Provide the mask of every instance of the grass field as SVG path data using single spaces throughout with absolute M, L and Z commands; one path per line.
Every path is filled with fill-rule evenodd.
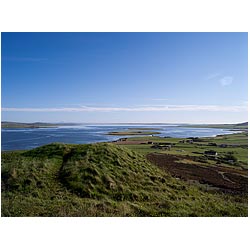
M 169 174 L 146 159 L 144 154 L 138 153 L 139 149 L 132 150 L 123 146 L 113 145 L 108 142 L 88 145 L 77 145 L 51 144 L 28 151 L 18 152 L 2 152 L 2 183 L 1 216 L 8 216 L 247 216 L 247 197 L 238 194 L 232 195 L 224 193 L 211 193 L 198 186 L 176 179 Z M 148 150 L 144 147 L 141 151 Z
M 173 176 L 181 179 L 187 182 L 195 183 L 195 185 L 202 186 L 206 189 L 214 189 L 225 192 L 247 194 L 248 178 L 248 141 L 247 132 L 234 134 L 205 138 L 163 138 L 155 136 L 135 138 L 129 138 L 125 141 L 114 142 L 121 146 L 138 152 L 142 154 L 154 164 Z M 210 155 L 206 152 L 212 152 L 214 155 Z
M 158 149 L 154 149 L 151 144 L 146 144 L 132 145 L 126 144 L 121 146 L 129 148 L 144 154 L 155 152 L 159 152 L 164 153 L 176 155 L 201 156 L 205 151 L 210 150 L 215 150 L 218 154 L 218 158 L 225 156 L 228 152 L 233 152 L 233 154 L 237 159 L 240 166 L 244 168 L 248 168 L 248 135 L 245 131 L 244 133 L 240 133 L 206 138 L 199 138 L 199 142 L 187 143 L 178 143 L 181 141 L 187 139 L 183 138 L 163 138 L 155 136 L 137 137 L 128 138 L 127 141 L 136 141 L 138 140 L 148 142 L 148 141 L 158 143 L 170 143 L 175 144 L 170 151 L 166 151 Z M 211 142 L 212 143 L 216 143 L 218 146 L 212 146 Z M 224 148 L 219 145 L 228 145 Z M 229 163 L 225 165 L 231 166 Z

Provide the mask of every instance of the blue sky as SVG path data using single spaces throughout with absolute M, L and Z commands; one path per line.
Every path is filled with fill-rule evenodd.
M 2 33 L 2 74 L 1 93 L 2 103 L 2 120 L 26 122 L 42 121 L 47 122 L 158 122 L 181 123 L 226 123 L 243 122 L 247 120 L 247 69 L 247 33 Z

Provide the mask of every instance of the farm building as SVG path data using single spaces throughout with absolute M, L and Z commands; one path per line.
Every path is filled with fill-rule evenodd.
M 167 150 L 171 150 L 171 145 L 166 145 L 168 146 L 164 145 L 154 144 L 156 145 L 151 146 L 151 148 L 158 149 Z
M 216 151 L 212 150 L 208 150 L 204 152 L 205 155 L 212 156 L 217 156 L 218 155 Z

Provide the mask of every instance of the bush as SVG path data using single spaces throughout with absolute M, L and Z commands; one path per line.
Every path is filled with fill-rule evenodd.
M 235 157 L 233 152 L 230 152 L 226 153 L 226 155 L 222 158 L 226 161 L 238 162 L 236 161 L 239 160 Z

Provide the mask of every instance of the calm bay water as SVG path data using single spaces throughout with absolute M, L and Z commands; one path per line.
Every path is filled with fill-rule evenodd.
M 215 136 L 219 134 L 229 134 L 234 132 L 225 129 L 205 128 L 192 128 L 169 125 L 151 125 L 139 124 L 137 125 L 87 125 L 67 126 L 63 126 L 55 128 L 42 128 L 26 129 L 22 128 L 18 129 L 2 129 L 1 133 L 2 137 L 1 150 L 18 150 L 29 149 L 54 142 L 78 144 L 83 144 L 116 140 L 123 137 L 130 137 L 128 136 L 115 136 L 107 135 L 108 132 L 115 131 L 121 131 L 128 128 L 144 127 L 155 128 L 155 129 L 159 128 L 162 130 L 154 130 L 161 133 L 159 136 L 165 137 L 166 136 L 181 138 L 190 137 L 200 137 Z

